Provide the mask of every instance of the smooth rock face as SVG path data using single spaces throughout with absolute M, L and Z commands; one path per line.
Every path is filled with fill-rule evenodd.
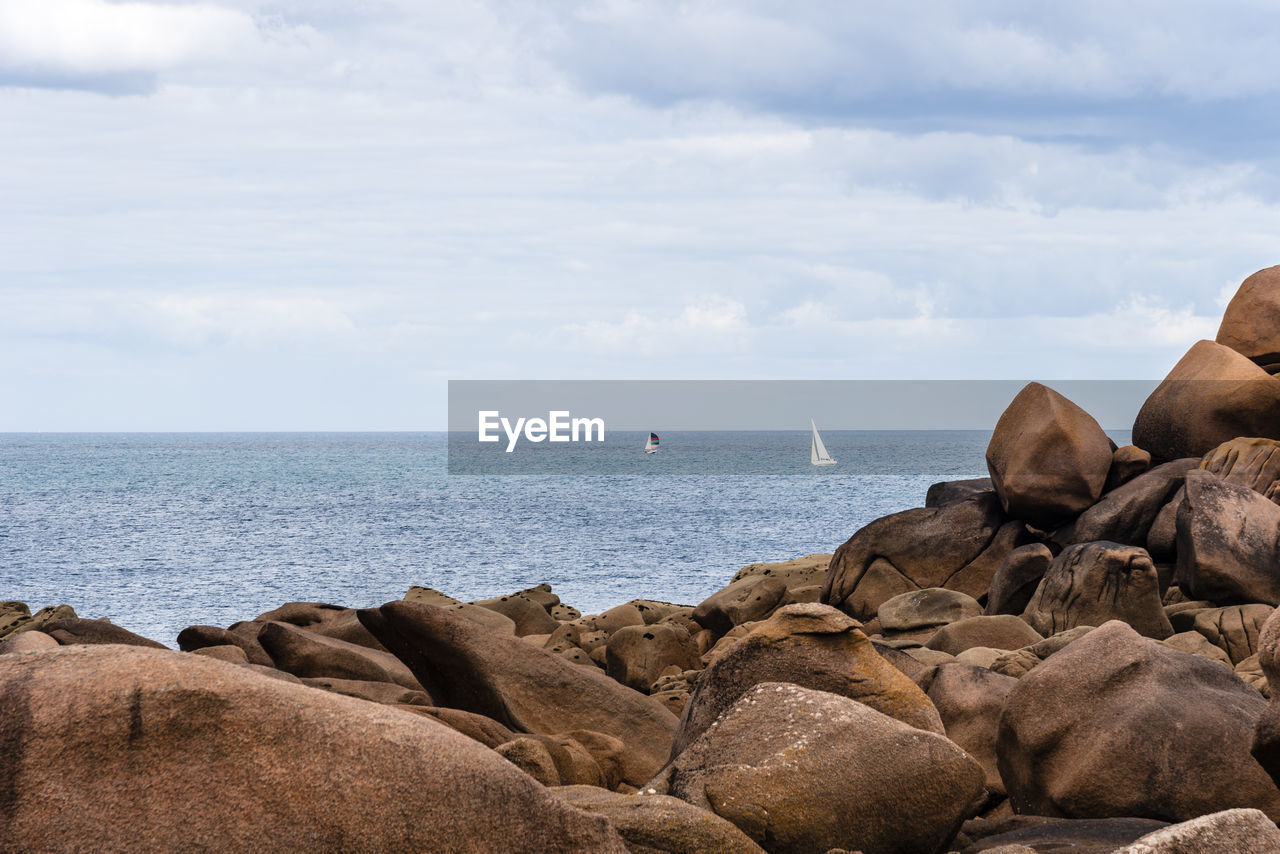
M 680 799 L 664 795 L 642 793 L 627 795 L 587 786 L 564 786 L 553 789 L 553 794 L 580 809 L 607 817 L 633 854 L 723 854 L 763 854 L 763 850 L 734 825 L 712 812 L 695 807 Z
M 772 576 L 752 575 L 733 582 L 710 596 L 694 609 L 692 617 L 697 623 L 719 635 L 723 635 L 742 623 L 762 619 L 781 604 L 787 592 L 786 580 Z
M 877 615 L 882 629 L 903 631 L 925 627 L 940 626 L 982 614 L 982 606 L 972 597 L 960 592 L 941 588 L 929 588 L 902 594 L 882 603 L 878 610 Z
M 1010 614 L 1022 614 L 1053 559 L 1053 552 L 1044 543 L 1029 543 L 1010 552 L 1001 563 L 991 581 L 985 615 Z
M 995 820 L 991 823 L 1012 825 L 1009 829 L 985 834 L 975 843 L 964 848 L 962 854 L 1042 854 L 1114 854 L 1118 847 L 1132 842 L 1151 832 L 1167 827 L 1167 823 L 1148 819 L 1128 818 L 1084 819 L 1055 819 L 1036 816 L 1011 816 L 1005 822 Z M 965 833 L 971 830 L 978 820 L 964 824 Z
M 552 735 L 578 729 L 592 730 L 619 738 L 627 747 L 623 781 L 637 786 L 653 775 L 666 761 L 678 719 L 659 702 L 619 684 L 603 674 L 575 665 L 550 652 L 536 648 L 511 635 L 489 629 L 437 607 L 400 601 L 360 612 L 360 619 L 386 647 L 402 658 L 437 703 L 490 717 L 515 731 Z
M 982 796 L 984 775 L 978 763 L 945 737 L 911 727 L 848 698 L 783 683 L 763 683 L 752 688 L 655 779 L 649 786 L 727 818 L 770 853 L 826 852 L 834 847 L 874 854 L 944 851 L 969 809 Z
M 1021 618 L 1011 615 L 973 617 L 940 628 L 924 646 L 928 649 L 935 650 L 952 655 L 957 655 L 969 649 L 979 647 L 1008 650 L 1021 649 L 1044 639 Z
M 316 634 L 290 624 L 273 622 L 263 624 L 258 634 L 258 640 L 277 668 L 301 678 L 330 678 L 390 682 L 412 690 L 423 690 L 410 670 L 392 654 Z
M 1074 522 L 1054 533 L 1053 540 L 1064 546 L 1079 542 L 1108 541 L 1151 549 L 1150 534 L 1157 517 L 1182 488 L 1186 472 L 1200 466 L 1198 458 L 1186 458 L 1159 465 L 1104 495 L 1100 501 L 1082 513 Z
M 272 660 L 257 640 L 257 631 L 261 628 L 251 623 L 242 623 L 238 625 L 255 627 L 251 633 L 243 631 L 235 632 L 215 626 L 197 625 L 184 628 L 177 637 L 179 650 L 191 652 L 206 647 L 229 645 L 239 646 L 245 653 L 250 663 L 263 666 L 274 667 Z
M 610 677 L 642 693 L 649 693 L 650 687 L 667 668 L 676 667 L 681 671 L 701 669 L 700 655 L 696 644 L 682 626 L 667 623 L 641 626 L 629 626 L 618 630 L 609 638 L 606 648 L 606 671 Z
M 1246 278 L 1228 305 L 1216 337 L 1217 342 L 1260 364 L 1280 363 L 1280 267 L 1269 267 Z
M 455 615 L 510 634 L 515 634 L 516 626 L 512 619 L 491 609 L 468 603 L 464 603 L 437 590 L 414 585 L 410 587 L 404 598 L 404 601 L 433 605 L 444 609 Z
M 387 652 L 358 621 L 355 609 L 332 604 L 312 602 L 292 602 L 255 617 L 254 623 L 279 622 L 287 623 L 316 634 L 384 652 Z
M 1254 809 L 1233 809 L 1203 816 L 1147 834 L 1128 846 L 1117 849 L 1113 854 L 1220 854 L 1224 852 L 1248 852 L 1252 854 L 1280 854 L 1280 829 L 1263 813 Z
M 571 808 L 489 750 L 436 723 L 365 702 L 263 677 L 244 668 L 195 655 L 136 647 L 82 645 L 0 659 L 0 801 L 6 849 L 82 851 L 90 839 L 94 850 L 163 851 L 527 851 L 626 852 L 624 846 L 605 820 Z
M 1070 545 L 1051 564 L 1023 615 L 1024 619 L 1045 638 L 1080 625 L 1100 625 L 1110 620 L 1122 620 L 1147 637 L 1162 639 L 1173 635 L 1173 629 L 1163 608 L 1156 569 L 1145 549 L 1108 542 L 1096 542 Z
M 508 617 L 514 622 L 516 636 L 540 634 L 550 634 L 560 625 L 548 612 L 544 606 L 527 595 L 515 594 L 513 595 L 475 601 L 471 604 L 491 610 Z
M 999 564 L 1009 552 L 1026 541 L 1024 525 L 1008 522 L 994 493 L 987 492 L 936 507 L 907 510 L 875 520 L 858 531 L 834 553 L 824 583 L 822 602 L 834 606 L 857 619 L 868 620 L 875 616 L 880 605 L 897 595 L 938 586 L 962 592 L 976 599 L 984 595 Z
M 1259 652 L 1259 639 L 1262 628 L 1275 609 L 1269 605 L 1251 604 L 1199 610 L 1195 611 L 1192 628 L 1225 653 L 1233 665 L 1238 663 Z
M 51 636 L 36 630 L 19 633 L 0 641 L 0 654 L 12 653 L 55 648 L 59 646 L 58 641 Z
M 932 484 L 926 492 L 925 507 L 930 508 L 969 498 L 981 493 L 995 491 L 990 477 L 953 481 L 946 481 Z
M 1132 433 L 1134 444 L 1150 452 L 1156 460 L 1170 460 L 1193 456 L 1200 457 L 1224 442 L 1241 436 L 1280 439 L 1280 381 L 1234 350 L 1211 341 L 1199 341 L 1181 359 L 1143 405 L 1135 421 Z
M 1151 459 L 1150 453 L 1133 445 L 1119 447 L 1113 452 L 1112 461 L 1104 489 L 1104 493 L 1116 488 L 1150 469 Z
M 1275 691 L 1271 700 L 1257 724 L 1252 745 L 1252 755 L 1273 779 L 1280 783 L 1280 695 L 1280 691 Z M 1269 684 L 1280 686 L 1280 615 L 1280 608 L 1271 615 L 1263 626 L 1258 639 L 1258 663 Z
M 103 621 L 77 618 L 50 621 L 41 630 L 57 640 L 60 645 L 93 644 L 119 644 L 164 649 L 164 645 L 112 624 Z
M 1240 437 L 1224 443 L 1205 455 L 1198 468 L 1214 474 L 1228 482 L 1244 486 L 1264 495 L 1274 502 L 1280 503 L 1280 440 Z
M 1095 503 L 1101 495 L 1112 463 L 1112 447 L 1105 433 L 1092 416 L 1060 394 L 1039 383 L 1030 383 L 1021 390 L 997 422 L 986 456 L 992 482 L 1005 510 L 1010 516 L 1044 527 L 1077 515 Z
M 1008 695 L 1017 684 L 1017 680 L 988 670 L 959 663 L 938 665 L 919 676 L 916 681 L 927 693 L 942 719 L 948 737 L 982 765 L 987 790 L 1003 796 L 1007 792 L 999 774 L 996 747 L 1000 720 Z
M 1069 818 L 1142 817 L 1177 822 L 1231 807 L 1259 808 L 1272 817 L 1280 816 L 1280 792 L 1249 754 L 1254 728 L 1267 705 L 1258 693 L 1218 663 L 1175 651 L 1139 635 L 1125 623 L 1114 621 L 1089 632 L 1024 675 L 1008 696 L 998 738 L 999 770 L 1016 812 Z
M 1177 513 L 1177 565 L 1174 580 L 1181 589 L 1195 598 L 1217 601 L 1247 601 L 1280 605 L 1280 507 L 1249 488 L 1230 483 L 1208 472 L 1195 471 L 1187 474 L 1184 500 Z
M 882 658 L 854 621 L 831 607 L 818 604 L 789 605 L 753 630 L 702 672 L 686 705 L 671 750 L 672 759 L 689 746 L 745 693 L 761 682 L 786 682 L 847 697 L 920 729 L 943 733 L 943 724 L 929 700 L 910 678 Z

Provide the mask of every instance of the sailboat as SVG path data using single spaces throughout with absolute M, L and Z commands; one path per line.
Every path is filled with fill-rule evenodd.
M 643 451 L 647 454 L 658 452 L 659 447 L 659 438 L 656 433 L 650 432 L 648 441 L 646 443 Z
M 812 435 L 811 446 L 811 464 L 817 466 L 823 466 L 836 465 L 837 461 L 833 458 L 829 454 L 812 419 L 811 420 Z

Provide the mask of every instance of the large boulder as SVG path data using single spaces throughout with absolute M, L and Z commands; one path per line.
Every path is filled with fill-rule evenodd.
M 1237 664 L 1260 652 L 1259 641 L 1262 628 L 1275 609 L 1271 606 L 1260 604 L 1251 604 L 1194 610 L 1182 613 L 1182 618 L 1191 617 L 1192 629 L 1225 653 L 1233 665 Z
M 475 601 L 471 603 L 506 616 L 514 622 L 516 636 L 544 634 L 550 634 L 560 625 L 550 614 L 544 605 L 527 594 L 519 593 L 507 596 Z
M 1072 544 L 1054 559 L 1022 617 L 1045 638 L 1080 625 L 1098 626 L 1110 620 L 1122 620 L 1147 637 L 1163 639 L 1174 633 L 1163 607 L 1156 569 L 1145 549 L 1108 542 Z
M 903 673 L 880 656 L 854 620 L 828 606 L 812 603 L 786 606 L 768 620 L 760 624 L 702 672 L 681 717 L 679 729 L 672 744 L 672 758 L 695 741 L 748 690 L 761 682 L 785 682 L 849 697 L 915 727 L 942 734 L 942 721 L 924 693 Z
M 1245 279 L 1228 305 L 1216 337 L 1217 343 L 1229 348 L 1261 365 L 1274 365 L 1280 362 L 1280 267 L 1270 267 L 1257 272 Z
M 1183 485 L 1185 473 L 1198 467 L 1201 462 L 1196 458 L 1185 458 L 1160 465 L 1105 494 L 1099 502 L 1086 510 L 1070 524 L 1054 533 L 1053 540 L 1064 546 L 1080 542 L 1107 541 L 1145 548 L 1151 553 L 1150 533 L 1159 513 L 1175 499 Z M 1163 559 L 1172 559 L 1172 554 L 1152 554 Z
M 998 420 L 986 453 L 987 464 L 994 487 L 1008 515 L 1043 528 L 1076 516 L 1096 502 L 1101 495 L 1111 467 L 1113 451 L 1111 442 L 1093 417 L 1065 397 L 1042 384 L 1032 382 L 1023 388 Z
M 457 851 L 461 840 L 471 850 L 626 852 L 606 820 L 570 807 L 489 750 L 437 723 L 373 704 L 263 677 L 244 668 L 200 656 L 136 647 L 84 645 L 0 658 L 0 809 L 4 849 L 18 851 L 114 850 L 119 851 Z
M 1248 852 L 1252 854 L 1280 854 L 1280 828 L 1263 813 L 1254 809 L 1232 809 L 1203 816 L 1158 830 L 1143 836 L 1131 844 L 1115 850 L 1112 854 L 1222 854 L 1226 852 Z
M 698 808 L 678 798 L 644 792 L 630 795 L 612 792 L 595 787 L 577 785 L 559 787 L 552 790 L 554 794 L 577 808 L 606 817 L 617 831 L 633 854 L 763 854 L 763 849 L 734 825 L 710 811 Z
M 992 578 L 984 613 L 988 615 L 1009 614 L 1022 614 L 1053 560 L 1053 552 L 1044 543 L 1030 543 L 1012 550 L 1000 564 Z
M 940 715 L 948 737 L 982 765 L 988 791 L 998 795 L 1007 794 L 999 773 L 996 748 L 1000 721 L 1008 695 L 1017 684 L 1017 679 L 982 668 L 959 663 L 948 663 L 933 667 L 916 677 L 917 684 L 924 689 Z
M 1257 761 L 1276 782 L 1280 785 L 1280 689 L 1273 692 L 1272 698 L 1256 726 L 1252 746 L 1252 754 Z M 1264 624 L 1258 639 L 1258 663 L 1269 685 L 1280 686 L 1280 609 L 1276 609 Z
M 343 606 L 314 602 L 290 602 L 255 618 L 254 623 L 277 622 L 287 623 L 323 636 L 385 652 L 381 646 L 358 621 L 355 609 Z
M 940 626 L 982 614 L 982 606 L 972 596 L 943 588 L 928 588 L 899 595 L 881 604 L 877 612 L 877 616 L 881 629 L 887 631 L 905 631 Z
M 415 585 L 410 587 L 404 598 L 404 601 L 436 606 L 449 611 L 455 615 L 506 633 L 515 634 L 516 624 L 511 618 L 494 610 L 470 603 L 465 603 L 434 589 Z
M 971 807 L 982 797 L 984 774 L 977 762 L 945 737 L 917 729 L 848 698 L 784 683 L 763 683 L 753 687 L 648 785 L 659 793 L 670 794 L 729 820 L 772 854 L 824 852 L 834 848 L 877 854 L 944 851 Z
M 1024 525 L 1006 520 L 998 499 L 993 492 L 981 492 L 967 498 L 935 507 L 911 509 L 877 519 L 858 531 L 834 553 L 825 578 L 821 601 L 863 621 L 875 616 L 881 604 L 898 595 L 936 586 L 959 591 L 981 601 L 998 566 L 1010 551 L 1030 540 Z
M 1267 497 L 1276 503 L 1280 503 L 1280 441 L 1270 439 L 1239 437 L 1224 443 L 1206 454 L 1198 467 L 1230 482 L 1247 487 Z
M 658 701 L 621 685 L 600 672 L 581 667 L 503 632 L 492 630 L 438 607 L 400 601 L 360 612 L 360 618 L 381 643 L 403 659 L 436 703 L 488 716 L 515 731 L 551 735 L 580 729 L 597 731 L 621 739 L 627 749 L 623 781 L 634 786 L 644 782 L 660 768 L 667 757 L 678 719 Z
M 1118 847 L 1135 841 L 1144 835 L 1169 826 L 1166 822 L 1137 818 L 1065 819 L 1026 815 L 1012 815 L 988 819 L 974 819 L 965 823 L 962 833 L 977 840 L 962 850 L 961 854 L 1037 854 L 1041 852 L 1061 854 L 1114 854 Z
M 743 623 L 763 619 L 783 602 L 787 592 L 787 582 L 782 578 L 761 574 L 742 577 L 713 594 L 694 608 L 692 617 L 698 624 L 721 636 Z
M 990 477 L 951 481 L 945 481 L 932 484 L 926 491 L 925 507 L 930 508 L 970 498 L 981 493 L 989 493 L 995 491 Z
M 664 623 L 651 625 L 625 627 L 613 633 L 606 644 L 606 671 L 609 676 L 633 689 L 648 694 L 651 686 L 663 672 L 673 667 L 679 672 L 701 668 L 699 649 L 686 629 L 677 624 Z
M 1143 637 L 1123 622 L 1112 621 L 1084 635 L 1023 676 L 1008 696 L 998 738 L 999 772 L 1018 813 L 1075 818 L 1134 816 L 1175 822 L 1234 807 L 1259 808 L 1273 818 L 1280 816 L 1280 791 L 1249 754 L 1254 728 L 1267 705 L 1260 695 L 1220 664 L 1175 650 Z
M 1160 460 L 1172 460 L 1192 456 L 1201 457 L 1222 443 L 1237 437 L 1280 438 L 1280 381 L 1234 350 L 1211 341 L 1200 341 L 1194 345 L 1144 403 L 1135 421 L 1132 434 L 1134 443 Z
M 60 645 L 95 644 L 117 644 L 164 649 L 164 645 L 106 621 L 77 618 L 71 618 L 47 622 L 41 630 L 56 639 Z
M 243 631 L 233 631 L 215 626 L 203 625 L 196 625 L 185 628 L 177 635 L 179 650 L 191 652 L 204 648 L 229 645 L 237 646 L 244 651 L 249 662 L 256 665 L 274 666 L 272 659 L 262 647 L 257 638 L 257 633 L 260 628 L 256 623 L 241 623 L 237 625 L 254 628 L 253 632 Z
M 316 634 L 287 623 L 272 622 L 261 625 L 257 639 L 277 668 L 301 678 L 330 678 L 390 682 L 412 690 L 422 690 L 422 686 L 404 663 L 390 653 Z
M 1177 514 L 1177 563 L 1174 582 L 1194 598 L 1216 601 L 1246 601 L 1280 605 L 1280 507 L 1251 489 L 1228 482 L 1208 472 L 1194 471 L 1186 475 L 1185 496 Z
M 1011 650 L 1020 649 L 1043 640 L 1042 636 L 1025 621 L 1014 615 L 974 616 L 942 627 L 930 638 L 924 647 L 956 656 L 966 650 L 978 647 L 997 650 Z

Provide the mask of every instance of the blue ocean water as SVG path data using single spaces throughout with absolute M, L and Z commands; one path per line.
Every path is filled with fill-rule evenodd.
M 664 474 L 577 476 L 449 474 L 444 433 L 293 434 L 0 434 L 0 599 L 19 599 L 34 607 L 67 602 L 83 616 L 101 617 L 172 646 L 178 630 L 193 623 L 228 625 L 296 599 L 365 607 L 402 597 L 411 584 L 434 587 L 463 599 L 495 596 L 547 581 L 563 600 L 587 613 L 640 597 L 694 604 L 726 583 L 745 564 L 831 551 L 869 520 L 922 503 L 930 482 L 983 475 L 987 432 L 824 432 L 837 467 L 817 468 L 808 465 L 808 432 L 790 433 L 697 433 L 699 452 L 725 455 L 724 471 L 757 454 L 787 448 L 782 474 Z M 693 437 L 664 433 L 662 453 L 674 460 Z

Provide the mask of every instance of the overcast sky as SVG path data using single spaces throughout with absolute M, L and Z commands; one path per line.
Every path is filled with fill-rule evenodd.
M 444 425 L 446 379 L 564 379 L 1159 378 L 1198 337 L 1213 337 L 1225 302 L 1245 275 L 1280 261 L 1280 51 L 1280 6 L 1273 2 L 775 2 L 550 2 L 546 0 L 218 0 L 210 3 L 0 0 L 0 430 L 411 429 Z

